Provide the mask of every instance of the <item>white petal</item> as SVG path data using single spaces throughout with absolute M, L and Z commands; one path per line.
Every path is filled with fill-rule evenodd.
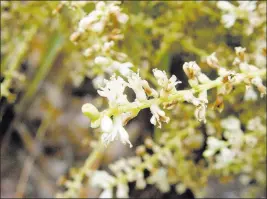
M 130 147 L 131 149 L 132 145 L 130 141 L 129 140 L 129 136 L 126 130 L 122 127 L 120 127 L 119 130 L 121 142 L 124 144 L 127 143 L 131 146 Z
M 99 198 L 112 198 L 112 189 L 106 189 L 100 194 Z
M 113 123 L 110 117 L 106 116 L 105 115 L 101 121 L 101 129 L 103 132 L 104 133 L 110 133 L 112 131 L 113 127 Z
M 234 7 L 230 2 L 226 1 L 219 1 L 217 4 L 218 8 L 220 8 L 222 10 L 226 10 L 227 11 L 235 9 L 234 8 Z
M 116 195 L 117 198 L 129 198 L 128 191 L 129 193 L 129 187 L 125 184 L 119 183 L 121 184 L 118 184 Z
M 236 18 L 236 16 L 234 14 L 230 13 L 231 14 L 226 14 L 222 16 L 222 21 L 227 29 L 228 28 L 229 28 L 233 26 L 235 22 Z

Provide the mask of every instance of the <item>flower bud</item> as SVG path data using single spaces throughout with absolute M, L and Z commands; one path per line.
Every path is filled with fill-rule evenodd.
M 209 56 L 207 58 L 207 63 L 210 67 L 215 69 L 219 68 L 219 65 L 218 60 L 216 56 L 216 53 L 215 52 L 213 53 Z
M 81 36 L 81 33 L 79 32 L 75 32 L 70 36 L 70 40 L 73 42 L 75 42 L 79 40 Z
M 109 64 L 109 60 L 105 57 L 101 56 L 97 56 L 94 61 L 96 63 L 94 64 L 103 65 L 108 65 Z
M 183 69 L 189 79 L 192 79 L 199 74 L 201 70 L 197 63 L 194 61 L 190 61 L 192 62 L 185 62 L 183 66 Z
M 93 105 L 89 103 L 87 103 L 83 105 L 81 109 L 82 109 L 83 114 L 92 120 L 97 120 L 99 118 L 100 114 L 97 108 Z
M 245 60 L 245 54 L 246 48 L 239 47 L 235 47 L 235 51 L 237 56 L 239 57 L 242 62 Z

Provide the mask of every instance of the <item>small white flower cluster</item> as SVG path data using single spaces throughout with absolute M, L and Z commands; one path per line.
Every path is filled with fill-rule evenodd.
M 189 79 L 188 81 L 191 87 L 193 87 L 193 88 L 200 84 L 204 84 L 210 82 L 210 79 L 203 73 L 202 73 L 200 68 L 196 62 L 194 61 L 190 61 L 192 62 L 185 62 L 183 66 L 183 69 Z M 206 122 L 206 117 L 205 119 L 207 105 L 206 105 L 208 102 L 207 95 L 207 91 L 205 90 L 198 94 L 198 98 L 194 97 L 192 92 L 190 91 L 189 90 L 185 96 L 185 101 L 189 102 L 193 104 L 197 107 L 195 111 L 195 117 L 201 122 L 202 120 L 205 124 Z
M 66 5 L 67 6 L 71 9 L 74 10 L 78 7 L 82 7 L 86 5 L 86 4 L 91 2 L 92 3 L 94 2 L 92 1 L 81 1 L 83 0 L 79 1 L 69 1 L 63 0 L 61 1 L 60 1 L 62 5 Z
M 222 22 L 226 28 L 228 28 L 232 27 L 237 19 L 248 19 L 253 16 L 255 17 L 256 12 L 252 12 L 256 9 L 257 4 L 256 6 L 257 1 L 238 1 L 239 6 L 236 6 L 231 3 L 228 1 L 218 1 L 217 4 L 218 8 L 222 10 L 225 14 L 222 17 Z
M 125 159 L 123 158 L 109 165 L 109 169 L 113 172 L 114 176 L 111 175 L 104 171 L 98 171 L 94 172 L 91 178 L 91 184 L 105 190 L 100 194 L 100 198 L 107 197 L 112 197 L 112 193 L 114 188 L 116 187 L 116 197 L 121 198 L 125 198 L 129 197 L 129 191 L 128 182 L 136 182 L 136 189 L 143 189 L 149 184 L 154 184 L 160 191 L 164 193 L 169 191 L 171 187 L 168 174 L 168 169 L 164 167 L 175 167 L 175 161 L 173 156 L 170 150 L 166 147 L 162 148 L 157 144 L 153 142 L 149 137 L 145 141 L 145 146 L 142 145 L 137 148 L 137 156 L 132 157 Z M 146 147 L 152 150 L 154 154 L 149 156 L 145 151 Z M 144 176 L 144 170 L 146 169 L 151 173 L 146 179 Z M 153 162 L 153 157 L 158 156 L 157 162 Z M 179 191 L 182 192 L 185 188 L 180 187 Z M 104 183 L 100 183 L 104 181 Z M 182 185 L 180 182 L 180 186 Z M 162 166 L 158 165 L 161 164 Z
M 221 121 L 221 126 L 224 130 L 223 135 L 226 140 L 225 141 L 217 139 L 217 138 L 210 136 L 207 141 L 207 148 L 204 152 L 204 157 L 209 158 L 213 156 L 218 152 L 219 152 L 215 157 L 215 167 L 218 169 L 224 168 L 235 162 L 235 157 L 239 157 L 241 160 L 243 156 L 246 156 L 246 154 L 242 152 L 244 146 L 247 148 L 251 148 L 255 147 L 258 141 L 256 137 L 249 134 L 245 134 L 241 129 L 241 123 L 239 119 L 234 116 L 230 116 Z M 248 129 L 254 131 L 263 131 L 263 133 L 265 129 L 261 123 L 260 118 L 258 117 L 253 119 L 248 122 Z M 259 126 L 259 129 L 255 129 L 255 125 Z
M 258 90 L 261 94 L 261 96 L 262 98 L 265 94 L 266 96 L 266 88 L 263 84 L 262 79 L 258 76 L 255 77 L 250 79 L 247 79 L 245 80 L 247 84 L 246 87 L 245 100 L 250 100 L 250 99 L 254 100 L 257 99 L 257 96 L 252 86 L 254 85 Z M 237 57 L 235 59 L 233 63 L 235 65 L 239 66 L 239 68 L 242 73 L 246 73 L 246 74 L 258 72 L 260 69 L 253 65 L 249 64 L 248 63 L 245 58 L 245 53 L 246 49 L 241 47 L 236 47 L 235 49 Z M 241 80 L 242 78 L 243 77 L 238 78 Z
M 127 143 L 132 147 L 128 134 L 124 127 L 128 122 L 136 116 L 141 109 L 150 108 L 152 115 L 150 122 L 160 128 L 162 127 L 161 121 L 167 123 L 171 120 L 160 107 L 162 104 L 164 109 L 172 109 L 178 101 L 185 101 L 191 103 L 196 106 L 195 115 L 198 121 L 206 123 L 206 111 L 208 100 L 206 91 L 213 87 L 217 88 L 217 97 L 214 106 L 221 112 L 223 108 L 223 96 L 229 94 L 233 89 L 234 85 L 244 82 L 248 86 L 255 85 L 263 96 L 267 93 L 260 76 L 265 71 L 247 63 L 245 59 L 245 48 L 240 47 L 236 47 L 236 58 L 233 64 L 239 66 L 241 73 L 230 71 L 220 66 L 215 53 L 212 53 L 207 59 L 208 65 L 216 69 L 219 76 L 216 80 L 210 80 L 201 70 L 195 61 L 187 62 L 182 66 L 189 79 L 189 84 L 193 88 L 189 90 L 177 91 L 176 85 L 181 83 L 173 74 L 170 79 L 165 72 L 157 69 L 153 69 L 153 73 L 159 86 L 157 91 L 149 86 L 148 82 L 140 77 L 139 71 L 136 73 L 129 69 L 129 63 L 128 72 L 122 77 L 116 77 L 114 73 L 109 80 L 104 79 L 102 85 L 97 92 L 100 96 L 104 97 L 108 100 L 109 108 L 101 113 L 92 105 L 85 105 L 82 109 L 85 115 L 91 119 L 91 127 L 94 128 L 100 127 L 103 133 L 101 137 L 104 144 L 106 145 L 119 138 L 123 144 Z M 125 93 L 126 87 L 131 88 L 135 94 L 135 101 L 129 102 Z M 94 60 L 96 64 L 108 65 L 111 61 L 103 57 L 98 57 Z M 194 93 L 198 93 L 198 97 L 194 97 Z M 85 107 L 92 107 L 90 109 Z
M 255 75 L 251 79 L 248 74 L 258 74 L 261 69 L 253 65 L 247 63 L 245 53 L 246 49 L 241 47 L 235 47 L 236 57 L 233 62 L 233 65 L 238 66 L 241 72 L 242 73 L 238 73 L 234 71 L 228 70 L 220 65 L 215 53 L 213 53 L 207 57 L 207 64 L 212 68 L 216 69 L 218 74 L 222 79 L 223 84 L 220 85 L 217 89 L 217 98 L 214 104 L 214 108 L 217 108 L 221 112 L 224 106 L 223 101 L 223 96 L 228 94 L 232 92 L 235 85 L 244 82 L 246 86 L 246 91 L 244 97 L 244 101 L 251 100 L 257 100 L 257 95 L 253 88 L 253 84 L 258 89 L 262 98 L 266 93 L 266 88 L 263 84 L 262 80 L 259 75 Z
M 115 16 L 116 21 L 119 23 L 124 24 L 128 21 L 128 17 L 126 14 L 122 13 L 120 7 L 116 5 L 120 2 L 114 2 L 108 3 L 101 1 L 100 1 L 96 3 L 96 7 L 95 10 L 80 20 L 78 28 L 78 31 L 82 33 L 86 31 L 92 31 L 98 33 L 102 33 L 106 25 L 110 20 L 111 16 Z
M 121 107 L 133 106 L 137 108 L 130 111 L 124 111 L 118 114 L 112 112 L 113 120 L 105 111 L 99 114 L 97 109 L 91 105 L 85 105 L 82 107 L 83 113 L 91 119 L 91 127 L 96 128 L 100 126 L 103 133 L 102 137 L 101 137 L 104 144 L 107 145 L 114 140 L 119 138 L 124 144 L 127 143 L 132 147 L 128 134 L 123 126 L 131 119 L 137 114 L 140 109 L 138 107 L 141 103 L 148 100 L 148 97 L 154 97 L 156 100 L 160 97 L 167 97 L 168 92 L 170 94 L 176 91 L 175 85 L 180 83 L 174 75 L 169 79 L 168 78 L 166 73 L 156 69 L 152 70 L 156 79 L 157 77 L 160 88 L 161 86 L 159 93 L 155 90 L 149 86 L 148 82 L 140 78 L 139 72 L 135 73 L 131 71 L 124 77 L 129 81 L 124 80 L 122 77 L 117 77 L 114 75 L 108 80 L 104 79 L 104 85 L 97 91 L 100 96 L 107 98 L 109 104 L 109 108 L 115 110 Z M 170 119 L 166 116 L 164 111 L 161 109 L 157 103 L 151 103 L 150 108 L 152 115 L 150 122 L 155 125 L 158 123 L 159 128 L 161 128 L 161 122 L 168 123 Z M 134 102 L 129 102 L 125 93 L 126 86 L 130 88 L 135 92 L 136 98 Z M 104 62 L 108 61 L 98 57 L 97 62 Z
M 79 76 L 81 72 L 83 74 L 93 79 L 93 86 L 97 89 L 102 85 L 106 73 L 110 76 L 114 73 L 118 71 L 121 75 L 126 76 L 130 71 L 133 65 L 128 59 L 127 55 L 121 52 L 114 51 L 115 42 L 119 40 L 123 39 L 124 36 L 122 31 L 124 26 L 128 20 L 128 15 L 122 12 L 118 1 L 110 2 L 98 1 L 94 1 L 95 9 L 87 15 L 82 18 L 79 22 L 77 30 L 70 36 L 70 40 L 75 44 L 78 44 L 78 41 L 86 41 L 85 43 L 80 42 L 79 45 L 83 46 L 87 45 L 88 47 L 83 51 L 83 55 L 89 60 L 86 65 L 87 68 L 77 72 Z M 92 68 L 92 70 L 88 70 L 88 68 Z

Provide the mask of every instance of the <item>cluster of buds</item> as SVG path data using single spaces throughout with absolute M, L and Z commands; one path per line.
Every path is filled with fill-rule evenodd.
M 261 12 L 257 10 L 257 1 L 238 1 L 238 6 L 233 5 L 233 4 L 228 1 L 218 1 L 217 4 L 218 8 L 222 10 L 224 13 L 222 16 L 222 22 L 226 28 L 230 28 L 235 24 L 236 20 L 240 19 L 248 21 L 248 25 L 246 29 L 246 33 L 249 35 L 253 33 L 253 30 L 257 27 L 258 27 L 265 21 L 266 21 L 265 17 L 261 16 Z M 266 9 L 266 5 L 262 4 L 260 5 L 265 6 L 265 10 Z M 258 6 L 259 10 L 261 6 Z
M 200 68 L 196 62 L 194 61 L 190 61 L 192 62 L 185 62 L 183 66 L 183 69 L 185 73 L 189 79 L 189 81 L 188 81 L 191 87 L 193 87 L 199 84 L 199 83 L 202 84 L 209 82 L 211 80 L 203 73 L 202 73 Z
M 130 70 L 122 77 L 113 75 L 109 80 L 104 79 L 103 86 L 98 89 L 98 94 L 108 100 L 109 108 L 100 113 L 93 105 L 87 104 L 82 107 L 83 113 L 91 119 L 91 127 L 95 128 L 100 127 L 103 133 L 101 137 L 102 141 L 106 145 L 119 138 L 123 144 L 127 143 L 132 147 L 128 134 L 124 126 L 139 113 L 139 111 L 145 108 L 150 108 L 152 115 L 150 122 L 160 128 L 162 127 L 162 122 L 168 123 L 171 120 L 161 108 L 162 104 L 164 109 L 172 109 L 174 104 L 185 101 L 190 103 L 196 106 L 195 111 L 195 116 L 199 122 L 206 123 L 206 112 L 208 101 L 207 91 L 212 88 L 217 88 L 217 96 L 214 105 L 221 112 L 224 106 L 223 97 L 231 92 L 235 85 L 243 82 L 249 85 L 255 85 L 262 94 L 266 94 L 266 89 L 262 82 L 260 76 L 262 72 L 254 66 L 248 65 L 245 61 L 244 48 L 236 48 L 237 55 L 240 61 L 239 66 L 247 64 L 249 69 L 243 71 L 240 67 L 241 73 L 230 71 L 220 66 L 215 53 L 207 58 L 208 65 L 217 69 L 219 77 L 215 80 L 211 80 L 203 73 L 195 61 L 187 62 L 182 66 L 189 79 L 192 89 L 180 91 L 176 90 L 176 84 L 181 83 L 173 74 L 169 79 L 165 72 L 154 68 L 153 72 L 154 76 L 157 81 L 159 86 L 158 90 L 151 88 L 146 80 L 141 79 L 139 71 L 136 73 Z M 133 102 L 129 101 L 125 92 L 126 87 L 131 88 L 135 94 L 136 98 Z M 103 57 L 99 57 L 94 62 L 108 65 L 109 61 Z M 197 93 L 197 97 L 193 96 Z
M 212 68 L 216 69 L 219 76 L 220 76 L 222 83 L 217 89 L 217 96 L 213 106 L 215 108 L 221 112 L 224 107 L 223 96 L 227 95 L 233 91 L 235 85 L 244 82 L 246 85 L 246 92 L 244 98 L 246 100 L 254 100 L 258 98 L 252 86 L 254 85 L 260 92 L 262 98 L 266 93 L 266 88 L 263 84 L 262 80 L 259 75 L 254 75 L 261 71 L 265 72 L 253 65 L 247 63 L 245 54 L 246 48 L 239 47 L 235 47 L 236 56 L 234 60 L 233 65 L 239 67 L 241 74 L 234 71 L 228 70 L 220 65 L 215 53 L 213 53 L 207 57 L 207 64 Z M 252 78 L 249 76 L 253 74 Z
M 149 101 L 148 97 L 151 96 L 158 100 L 159 95 L 157 91 L 149 86 L 148 82 L 140 78 L 139 72 L 135 73 L 131 71 L 126 77 L 128 81 L 126 81 L 121 77 L 117 77 L 114 75 L 108 80 L 104 79 L 104 86 L 100 87 L 98 91 L 99 95 L 106 98 L 109 104 L 109 109 L 101 113 L 100 114 L 96 107 L 91 104 L 86 104 L 82 107 L 82 111 L 91 121 L 91 127 L 94 128 L 100 127 L 103 133 L 101 138 L 104 144 L 107 145 L 119 137 L 123 144 L 128 143 L 131 148 L 132 144 L 129 140 L 129 136 L 127 132 L 123 126 L 125 126 L 129 120 L 136 116 L 140 109 L 139 107 L 143 102 L 145 103 Z M 155 125 L 158 123 L 161 129 L 161 122 L 164 122 L 168 123 L 170 119 L 166 116 L 164 111 L 160 109 L 159 105 L 155 102 L 150 104 L 150 108 L 152 113 L 151 123 Z M 166 74 L 161 71 L 157 70 L 155 77 L 157 77 L 158 73 L 164 74 L 162 81 L 166 79 L 166 82 L 162 86 L 161 91 L 167 88 L 172 88 L 167 91 L 172 91 L 177 83 L 175 82 L 176 78 L 174 75 L 169 81 Z M 126 86 L 130 88 L 135 92 L 136 98 L 134 102 L 129 102 L 125 93 Z M 116 113 L 121 106 L 126 108 L 129 106 L 134 108 Z M 115 113 L 110 113 L 109 115 L 109 110 L 113 110 Z M 112 115 L 113 119 L 110 119 Z
M 195 88 L 194 87 L 200 84 L 204 84 L 210 82 L 210 79 L 203 73 L 202 73 L 200 68 L 197 64 L 196 62 L 192 61 L 190 62 L 188 62 L 184 63 L 183 68 L 185 73 L 189 79 L 188 81 L 191 87 Z M 203 90 L 205 91 L 200 92 L 198 98 L 194 97 L 192 92 L 189 91 L 186 95 L 185 101 L 186 101 L 191 103 L 197 107 L 195 111 L 195 117 L 200 121 L 204 121 L 202 122 L 206 123 L 206 119 L 205 117 L 208 100 L 207 97 L 207 91 Z
M 120 31 L 119 27 L 115 27 L 116 24 L 125 24 L 128 20 L 128 15 L 122 13 L 120 8 L 117 4 L 120 2 L 112 2 L 108 3 L 106 2 L 100 1 L 98 2 L 94 2 L 96 3 L 95 10 L 94 10 L 86 16 L 80 20 L 78 27 L 78 30 L 71 35 L 70 39 L 74 42 L 78 41 L 81 36 L 84 32 L 93 32 L 99 34 L 103 33 L 105 29 L 109 24 L 111 21 L 115 28 L 110 32 L 109 37 L 112 40 L 118 40 L 123 39 L 123 35 L 119 33 L 121 32 Z

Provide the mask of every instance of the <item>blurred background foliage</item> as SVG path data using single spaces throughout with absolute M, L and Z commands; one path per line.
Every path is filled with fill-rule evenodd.
M 102 32 L 90 32 L 74 38 L 80 20 L 95 9 L 96 2 L 52 1 L 1 1 L 1 101 L 0 116 L 1 146 L 1 197 L 52 197 L 58 190 L 57 179 L 66 174 L 73 167 L 80 167 L 91 152 L 92 146 L 99 135 L 99 131 L 90 129 L 88 119 L 81 114 L 81 106 L 88 101 L 102 110 L 108 103 L 96 93 L 98 79 L 108 78 L 114 71 L 98 66 L 93 62 L 96 56 L 106 56 L 116 61 L 133 63 L 135 72 L 139 69 L 141 76 L 156 87 L 155 81 L 151 76 L 152 68 L 158 68 L 177 76 L 182 82 L 179 89 L 188 88 L 187 78 L 182 70 L 183 62 L 195 60 L 206 74 L 213 80 L 216 76 L 215 71 L 208 68 L 206 57 L 215 51 L 221 64 L 229 69 L 233 68 L 231 63 L 235 56 L 234 47 L 245 46 L 249 62 L 260 68 L 266 67 L 266 60 L 262 50 L 266 44 L 266 2 L 257 2 L 255 11 L 260 21 L 254 28 L 249 20 L 249 14 L 237 19 L 232 27 L 226 28 L 222 22 L 223 10 L 219 9 L 215 1 L 124 1 L 117 3 L 129 19 L 126 24 L 121 24 L 110 18 Z M 234 197 L 251 189 L 252 196 L 263 196 L 265 185 L 253 177 L 248 186 L 240 185 L 235 176 L 216 174 L 208 182 L 199 180 L 197 172 L 203 172 L 207 178 L 210 172 L 205 165 L 195 163 L 202 159 L 202 153 L 207 145 L 192 141 L 189 136 L 185 142 L 185 156 L 192 161 L 182 159 L 177 169 L 181 169 L 181 179 L 195 183 L 182 194 L 176 194 L 172 187 L 169 193 L 162 194 L 153 186 L 149 186 L 145 189 L 137 191 L 130 185 L 130 197 L 192 198 L 196 197 L 195 192 L 202 190 L 203 186 L 207 188 L 207 197 Z M 230 95 L 225 97 L 225 109 L 222 113 L 210 112 L 210 120 L 207 125 L 212 124 L 217 133 L 221 132 L 220 120 L 230 115 L 234 115 L 241 121 L 243 130 L 249 119 L 259 115 L 265 126 L 266 114 L 265 98 L 255 101 L 244 102 L 244 87 L 236 90 Z M 150 112 L 144 109 L 127 127 L 135 147 L 143 143 L 145 138 L 152 137 L 159 139 L 161 133 L 149 123 Z M 189 106 L 180 106 L 170 113 L 173 122 L 164 127 L 164 131 L 176 132 L 177 127 L 188 125 L 186 120 L 191 121 L 193 109 Z M 94 166 L 103 169 L 110 163 L 122 157 L 132 156 L 134 151 L 116 142 L 103 155 L 101 161 Z M 253 152 L 248 150 L 247 156 L 256 158 L 260 156 L 266 157 L 266 145 L 264 136 Z M 88 55 L 85 50 L 95 45 L 102 46 L 105 38 L 115 43 L 112 51 L 95 50 Z M 206 142 L 207 133 L 201 134 L 209 127 L 198 124 L 193 137 L 200 136 L 201 143 Z M 82 191 L 81 196 L 96 197 L 100 191 L 86 186 Z M 261 171 L 260 176 L 265 176 L 265 163 L 255 161 L 256 169 Z M 212 93 L 208 101 L 214 101 L 216 94 Z M 238 6 L 237 1 L 231 4 Z

